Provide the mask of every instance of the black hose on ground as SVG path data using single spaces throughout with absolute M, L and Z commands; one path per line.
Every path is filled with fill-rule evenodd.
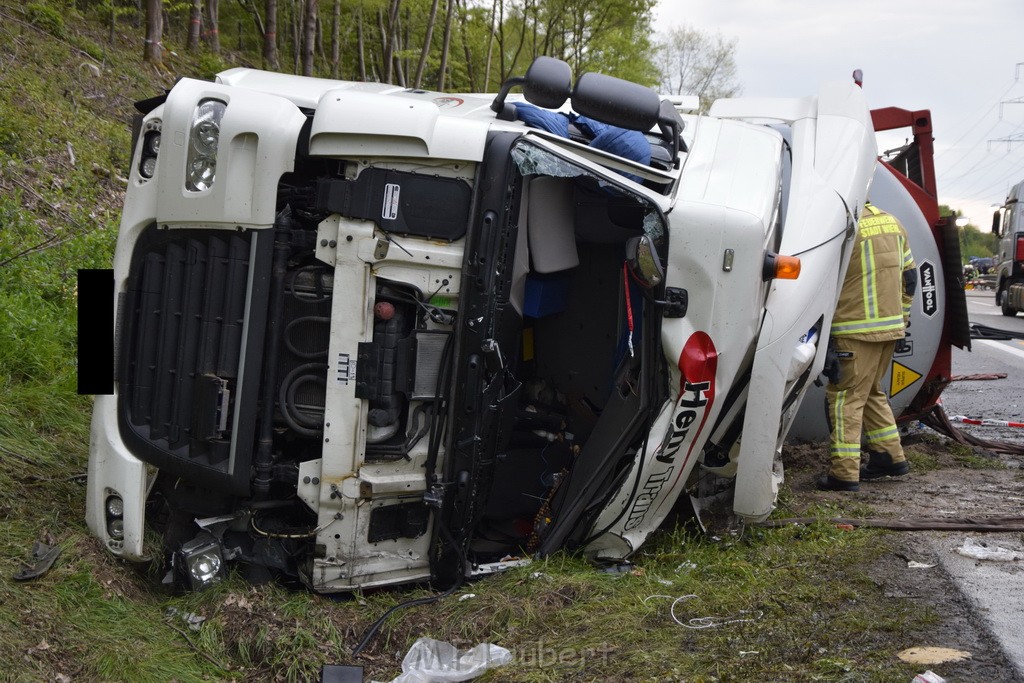
M 957 442 L 965 445 L 976 446 L 995 453 L 1018 455 L 1024 455 L 1024 444 L 1005 441 L 984 439 L 962 431 L 952 424 L 941 405 L 934 405 L 931 410 L 919 418 L 921 423 Z

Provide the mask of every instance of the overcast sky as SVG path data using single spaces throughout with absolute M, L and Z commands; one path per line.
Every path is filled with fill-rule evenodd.
M 894 106 L 910 110 L 931 109 L 934 131 L 939 202 L 960 210 L 984 231 L 991 227 L 991 204 L 1002 203 L 1010 186 L 1024 179 L 1024 64 L 1017 80 L 1017 64 L 1024 61 L 1024 0 L 658 0 L 655 29 L 661 31 L 683 24 L 737 40 L 736 58 L 743 95 L 797 97 L 815 93 L 820 81 L 849 78 L 855 67 L 863 70 L 867 101 L 872 108 Z M 906 135 L 883 139 L 882 147 L 901 144 Z M 993 142 L 1007 137 L 1020 142 Z M 1017 98 L 1021 103 L 999 104 Z

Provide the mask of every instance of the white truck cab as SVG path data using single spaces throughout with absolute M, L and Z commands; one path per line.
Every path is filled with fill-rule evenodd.
M 746 520 L 761 520 L 772 511 L 782 471 L 777 456 L 802 396 L 824 364 L 824 344 L 856 223 L 875 168 L 874 134 L 863 94 L 854 84 L 828 84 L 804 99 L 720 100 L 707 117 L 685 114 L 647 88 L 596 73 L 573 78 L 563 62 L 543 57 L 493 98 L 232 69 L 211 83 L 185 79 L 143 108 L 116 255 L 116 391 L 95 401 L 89 467 L 87 523 L 110 551 L 127 559 L 169 558 L 176 578 L 196 588 L 219 579 L 231 565 L 252 576 L 296 576 L 315 591 L 331 592 L 431 579 L 440 586 L 564 549 L 615 562 L 635 552 L 680 499 L 733 492 L 732 512 Z

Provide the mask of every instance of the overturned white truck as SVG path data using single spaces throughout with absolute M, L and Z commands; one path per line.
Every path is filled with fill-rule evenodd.
M 861 89 L 851 82 L 831 83 L 802 100 L 720 100 L 709 116 L 693 117 L 647 88 L 594 73 L 572 79 L 567 64 L 543 57 L 493 99 L 232 69 L 211 82 L 181 79 L 166 96 L 144 103 L 116 255 L 116 393 L 95 398 L 86 512 L 90 528 L 115 555 L 134 560 L 168 556 L 179 579 L 195 587 L 218 580 L 232 563 L 253 576 L 284 573 L 324 593 L 429 579 L 443 585 L 565 548 L 612 561 L 633 554 L 679 500 L 733 490 L 735 515 L 757 521 L 772 511 L 781 474 L 777 456 L 802 396 L 822 369 L 829 326 L 853 235 L 876 165 L 874 131 Z M 522 98 L 565 120 L 566 135 L 525 124 Z M 647 152 L 622 157 L 619 138 Z

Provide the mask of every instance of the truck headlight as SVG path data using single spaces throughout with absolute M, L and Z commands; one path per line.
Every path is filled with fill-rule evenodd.
M 226 103 L 213 99 L 205 99 L 200 102 L 194 113 L 190 124 L 185 184 L 188 191 L 199 192 L 207 190 L 212 186 L 216 176 L 216 165 L 221 123 L 226 109 Z
M 124 505 L 123 500 L 119 494 L 111 489 L 107 489 L 108 496 L 105 501 L 105 511 L 107 531 L 109 536 L 116 541 L 122 541 L 124 537 Z
M 146 179 L 152 178 L 156 174 L 157 160 L 160 147 L 160 142 L 161 134 L 159 129 L 154 126 L 159 124 L 152 124 L 154 128 L 146 132 L 143 141 L 142 150 L 139 165 L 139 175 Z
M 194 591 L 221 581 L 226 574 L 224 560 L 219 542 L 211 536 L 203 534 L 184 544 L 178 552 L 175 564 Z

